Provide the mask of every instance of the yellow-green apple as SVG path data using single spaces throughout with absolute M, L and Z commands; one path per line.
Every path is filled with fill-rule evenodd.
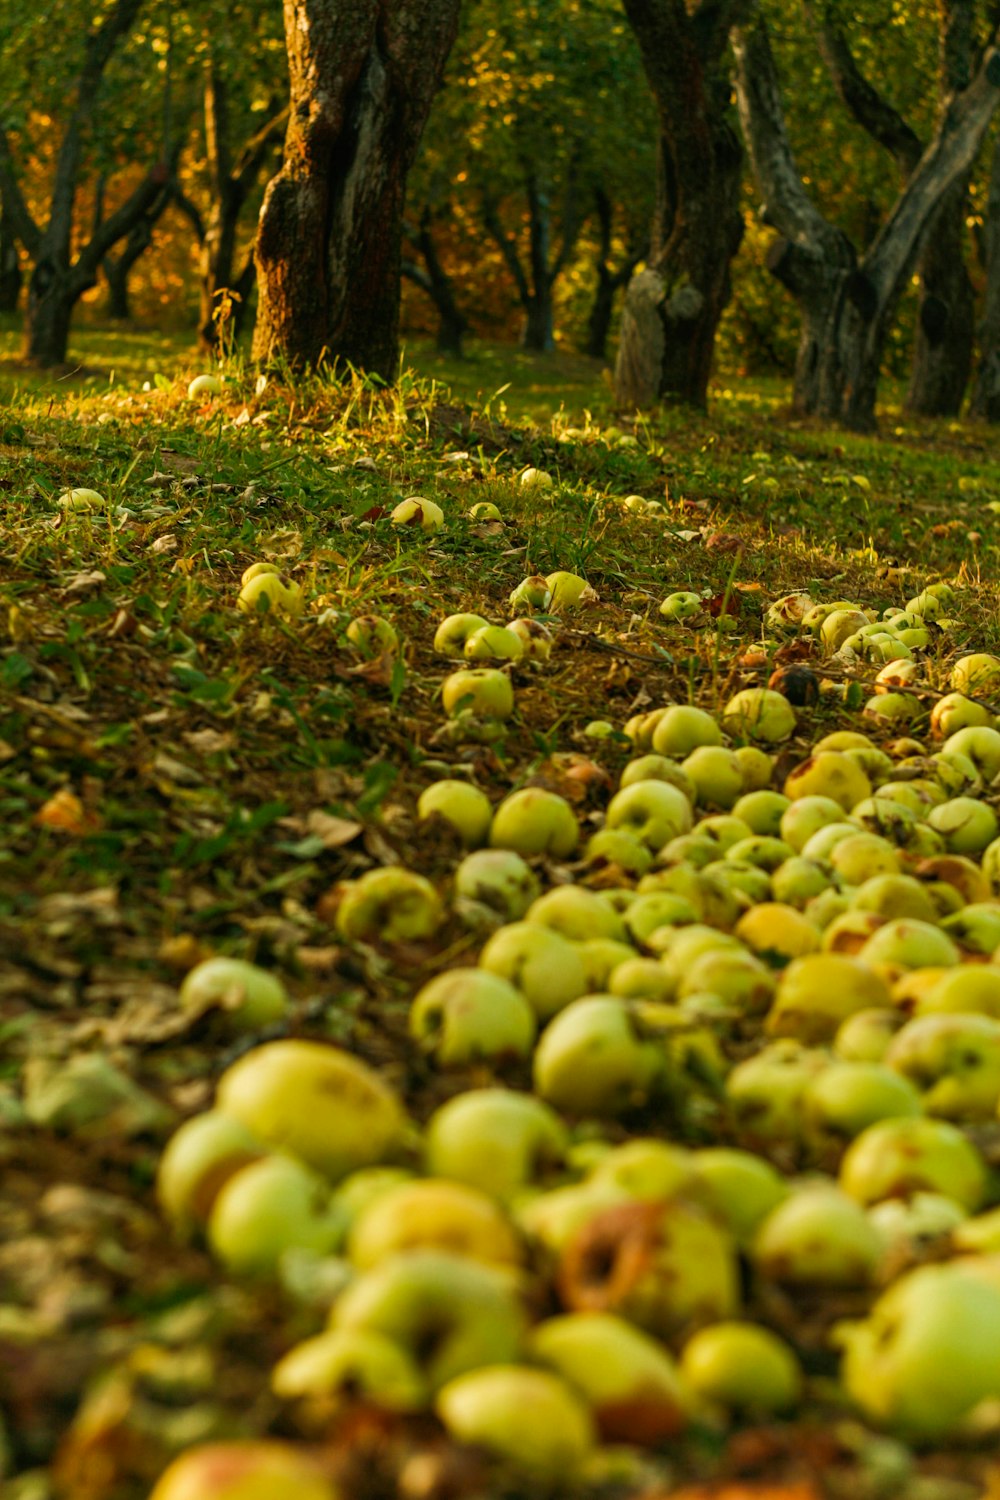
M 484 849 L 468 854 L 455 869 L 454 884 L 457 911 L 477 926 L 489 921 L 515 921 L 523 916 L 539 896 L 539 881 L 529 865 L 515 851 Z
M 373 659 L 380 656 L 399 654 L 399 641 L 396 631 L 389 621 L 375 615 L 361 615 L 352 619 L 348 625 L 345 633 L 348 641 L 365 659 Z
M 427 1380 L 411 1354 L 394 1339 L 365 1329 L 328 1329 L 292 1347 L 272 1370 L 271 1388 L 280 1399 L 318 1398 L 335 1406 L 360 1400 L 386 1412 L 411 1412 L 423 1410 L 430 1404 L 431 1392 Z
M 587 840 L 584 852 L 584 858 L 588 864 L 614 865 L 627 874 L 638 876 L 645 874 L 653 865 L 653 853 L 633 834 L 623 829 L 602 828 Z
M 961 729 L 980 726 L 994 727 L 995 716 L 984 704 L 970 699 L 958 692 L 953 692 L 937 700 L 931 711 L 931 732 L 938 738 L 944 738 Z
M 808 1044 L 830 1041 L 844 1020 L 856 1012 L 873 1008 L 888 1008 L 891 1004 L 890 991 L 883 978 L 863 963 L 847 954 L 828 953 L 804 955 L 790 963 L 779 979 L 776 994 L 766 1021 L 766 1029 L 771 1036 L 793 1037 Z
M 813 835 L 826 826 L 841 823 L 844 818 L 844 808 L 840 802 L 826 796 L 801 795 L 793 800 L 782 815 L 779 831 L 780 837 L 800 854 Z
M 535 1014 L 523 995 L 504 979 L 483 969 L 462 967 L 443 972 L 425 984 L 416 995 L 410 1008 L 409 1029 L 420 1046 L 442 1067 L 461 1066 L 483 1060 L 500 1062 L 530 1056 L 536 1032 Z
M 832 875 L 828 865 L 796 855 L 783 861 L 770 875 L 771 894 L 775 900 L 798 910 L 804 910 L 812 899 L 829 890 L 832 885 Z
M 819 947 L 820 935 L 815 926 L 794 907 L 765 900 L 754 906 L 740 918 L 733 932 L 751 951 L 769 962 L 783 965 L 793 959 L 815 951 Z
M 750 745 L 736 747 L 735 753 L 742 773 L 745 793 L 751 793 L 763 790 L 770 787 L 774 768 L 772 757 L 758 747 Z
M 630 832 L 651 850 L 659 850 L 672 838 L 690 831 L 693 822 L 691 806 L 683 791 L 664 780 L 650 779 L 634 782 L 618 791 L 612 798 L 607 808 L 606 826 L 611 829 L 620 829 Z
M 871 968 L 882 967 L 890 970 L 953 966 L 960 962 L 960 953 L 952 939 L 938 927 L 931 923 L 909 918 L 899 918 L 885 923 L 867 939 L 859 955 L 861 962 Z
M 953 1198 L 972 1213 L 981 1207 L 988 1190 L 988 1170 L 978 1150 L 959 1128 L 943 1120 L 924 1118 L 899 1118 L 878 1122 L 861 1133 L 848 1148 L 841 1163 L 839 1177 L 843 1189 L 862 1203 L 872 1204 L 891 1197 L 907 1197 L 918 1191 L 939 1192 Z
M 215 374 L 203 373 L 193 378 L 187 388 L 188 399 L 196 399 L 219 394 L 223 388 L 223 381 L 221 377 Z
M 841 1060 L 851 1062 L 882 1062 L 892 1040 L 905 1021 L 905 1012 L 894 1007 L 873 1007 L 858 1011 L 845 1019 L 837 1029 L 833 1042 L 833 1049 Z
M 678 974 L 678 996 L 681 1000 L 696 993 L 709 992 L 717 995 L 741 1015 L 758 1015 L 767 1010 L 774 994 L 775 980 L 768 967 L 743 948 L 716 948 L 710 949 L 688 963 Z M 671 958 L 671 967 L 677 972 L 676 960 Z
M 973 653 L 959 659 L 952 667 L 949 680 L 952 689 L 963 694 L 984 695 L 989 696 L 1000 679 L 1000 657 L 986 653 Z
M 858 885 L 849 896 L 850 907 L 857 910 L 871 912 L 887 920 L 899 918 L 912 918 L 934 924 L 938 919 L 938 911 L 932 898 L 921 881 L 910 875 L 895 873 L 884 873 L 870 877 Z
M 335 1486 L 312 1456 L 290 1444 L 273 1440 L 247 1440 L 197 1444 L 186 1448 L 161 1475 L 150 1496 L 150 1500 L 274 1500 L 277 1495 L 294 1494 L 297 1500 L 337 1500 Z
M 444 513 L 441 507 L 434 502 L 419 496 L 411 496 L 401 501 L 392 510 L 390 519 L 394 525 L 413 527 L 429 533 L 436 533 L 445 526 Z
M 915 1009 L 921 1015 L 940 1013 L 978 1013 L 1000 1019 L 1000 966 L 992 964 L 964 964 L 939 973 L 931 986 L 917 998 Z
M 358 1168 L 381 1161 L 398 1145 L 406 1121 L 400 1102 L 391 1087 L 362 1061 L 335 1047 L 307 1040 L 281 1040 L 257 1047 L 229 1067 L 218 1082 L 217 1109 L 239 1121 L 266 1146 L 287 1150 L 335 1180 Z
M 595 1449 L 596 1437 L 592 1415 L 583 1397 L 565 1381 L 549 1371 L 516 1364 L 493 1364 L 473 1371 L 449 1382 L 439 1393 L 434 1407 L 448 1434 L 457 1441 L 481 1446 L 516 1470 L 529 1474 L 536 1485 L 569 1485 Z
M 723 1321 L 697 1332 L 686 1343 L 681 1355 L 680 1372 L 685 1384 L 702 1400 L 739 1412 L 760 1416 L 784 1413 L 795 1407 L 801 1395 L 803 1376 L 799 1361 L 790 1346 L 768 1329 L 749 1322 Z
M 546 584 L 551 593 L 549 609 L 554 613 L 560 613 L 597 602 L 597 594 L 586 580 L 570 571 L 558 570 L 546 576 Z
M 486 625 L 472 632 L 465 640 L 463 654 L 467 661 L 519 661 L 524 654 L 524 645 L 520 635 L 504 626 Z
M 976 798 L 964 796 L 952 799 L 932 808 L 927 817 L 928 824 L 944 838 L 946 847 L 951 854 L 979 854 L 996 838 L 999 827 L 996 815 L 988 804 Z
M 608 992 L 623 999 L 645 999 L 664 1002 L 672 1001 L 676 993 L 676 978 L 659 960 L 643 957 L 634 957 L 616 966 L 609 977 Z
M 217 1194 L 227 1179 L 244 1166 L 266 1154 L 266 1149 L 241 1122 L 217 1110 L 208 1110 L 184 1122 L 171 1137 L 159 1161 L 156 1180 L 156 1192 L 159 1203 L 177 1231 L 186 1236 L 204 1227 Z
M 761 1223 L 786 1196 L 790 1189 L 784 1178 L 767 1160 L 751 1152 L 736 1148 L 714 1147 L 695 1151 L 690 1158 L 695 1178 L 687 1194 L 703 1203 L 718 1220 L 727 1225 L 741 1251 L 748 1249 Z
M 690 804 L 694 797 L 694 787 L 682 768 L 666 756 L 654 753 L 647 753 L 628 762 L 621 773 L 619 785 L 623 789 L 637 782 L 649 780 L 658 780 L 672 784 L 685 794 Z
M 670 623 L 684 623 L 696 620 L 703 615 L 703 600 L 699 594 L 688 591 L 681 591 L 669 594 L 659 607 L 659 614 Z
M 584 995 L 588 989 L 586 968 L 577 946 L 557 932 L 535 922 L 518 922 L 500 927 L 488 940 L 480 953 L 478 962 L 481 967 L 511 983 L 523 994 L 540 1022 L 545 1022 L 572 1001 Z
M 513 689 L 509 679 L 501 669 L 486 667 L 478 668 L 468 667 L 454 672 L 447 677 L 442 685 L 442 705 L 450 718 L 463 713 L 470 713 L 480 717 L 500 720 L 508 718 L 513 713 L 514 703 Z
M 922 1091 L 924 1109 L 929 1114 L 961 1122 L 993 1118 L 1000 1100 L 1000 1020 L 980 1013 L 924 1014 L 909 1020 L 895 1036 L 886 1054 L 885 1061 Z
M 499 804 L 494 813 L 490 836 L 491 847 L 511 850 L 525 857 L 546 854 L 556 858 L 566 858 L 576 849 L 579 839 L 579 828 L 576 816 L 568 802 L 559 795 L 539 787 L 526 787 L 510 794 Z
M 676 704 L 667 707 L 653 730 L 652 749 L 657 753 L 665 756 L 681 758 L 700 746 L 720 746 L 722 742 L 722 732 L 716 720 L 708 713 L 693 706 Z
M 500 1088 L 466 1090 L 446 1102 L 430 1117 L 425 1136 L 425 1162 L 428 1172 L 475 1186 L 505 1200 L 546 1171 L 562 1162 L 569 1144 L 566 1127 L 550 1107 L 531 1095 Z
M 820 1145 L 832 1139 L 852 1139 L 877 1120 L 922 1114 L 923 1110 L 921 1095 L 914 1082 L 893 1067 L 876 1061 L 836 1060 L 809 1082 L 802 1096 L 804 1122 L 811 1137 Z
M 295 619 L 303 613 L 304 599 L 301 585 L 279 574 L 270 572 L 258 574 L 241 587 L 237 600 L 237 607 L 245 613 L 256 614 L 269 612 Z
M 546 662 L 550 658 L 554 642 L 552 632 L 541 621 L 524 618 L 516 618 L 506 627 L 508 634 L 514 635 L 520 642 L 522 647 L 522 662 Z M 609 732 L 614 732 L 611 725 Z
M 518 1358 L 525 1332 L 525 1317 L 515 1279 L 506 1271 L 444 1250 L 418 1249 L 397 1253 L 352 1281 L 333 1305 L 329 1325 L 335 1329 L 363 1330 L 381 1334 L 394 1340 L 412 1356 L 433 1390 L 461 1374 L 496 1361 Z
M 604 1441 L 655 1446 L 676 1435 L 688 1425 L 690 1397 L 673 1359 L 661 1343 L 623 1319 L 607 1312 L 578 1312 L 548 1319 L 535 1327 L 528 1346 L 534 1359 L 551 1367 L 585 1397 Z
M 742 819 L 748 825 L 752 834 L 779 838 L 782 818 L 792 803 L 783 794 L 767 789 L 759 789 L 743 794 L 732 807 L 733 815 Z
M 573 1002 L 554 1017 L 543 1033 L 535 1051 L 533 1067 L 534 1087 L 541 1098 L 556 1108 L 578 1116 L 616 1116 L 648 1101 L 663 1077 L 666 1061 L 663 1049 L 643 1037 L 630 1002 L 608 995 L 591 995 Z
M 778 744 L 789 738 L 796 728 L 795 713 L 787 698 L 781 693 L 769 688 L 748 688 L 737 693 L 726 703 L 722 717 L 722 725 L 727 733 L 744 736 L 770 744 Z
M 280 978 L 253 964 L 239 959 L 217 956 L 200 962 L 186 975 L 179 992 L 179 1002 L 183 1010 L 198 1015 L 214 1010 L 221 1011 L 233 1027 L 250 1030 L 267 1026 L 282 1019 L 288 1008 L 287 992 Z
M 696 802 L 701 806 L 731 808 L 744 791 L 743 774 L 735 752 L 720 745 L 701 745 L 688 754 L 682 764 L 695 789 Z
M 551 928 L 571 940 L 582 941 L 594 938 L 608 938 L 622 942 L 626 941 L 627 935 L 623 920 L 611 902 L 594 892 L 579 886 L 564 885 L 555 887 L 532 902 L 526 914 L 526 919 Z
M 409 941 L 430 937 L 437 931 L 443 919 L 442 904 L 432 884 L 423 877 L 401 866 L 387 866 L 366 872 L 356 880 L 343 884 L 335 919 L 336 929 L 341 936 L 364 942 L 378 939 L 386 942 Z
M 828 750 L 816 753 L 793 769 L 787 777 L 783 788 L 785 795 L 794 801 L 802 797 L 824 797 L 837 803 L 848 812 L 859 802 L 872 795 L 871 782 L 861 767 L 842 752 Z
M 535 610 L 542 612 L 548 609 L 552 599 L 552 591 L 545 577 L 534 575 L 522 580 L 511 593 L 508 601 L 512 609 L 517 613 Z
M 439 1249 L 491 1264 L 518 1265 L 523 1261 L 523 1250 L 508 1219 L 491 1196 L 470 1186 L 440 1177 L 404 1182 L 381 1193 L 357 1216 L 347 1236 L 347 1253 L 353 1265 L 365 1271 L 392 1255 L 420 1248 Z
M 523 488 L 542 489 L 553 488 L 554 482 L 552 475 L 546 471 L 535 467 L 527 467 L 521 472 L 519 482 Z
M 969 727 L 961 729 L 950 735 L 944 743 L 941 753 L 944 758 L 952 760 L 957 754 L 968 758 L 988 785 L 1000 772 L 1000 732 L 991 727 Z
M 492 807 L 484 792 L 466 782 L 450 778 L 437 781 L 423 791 L 418 801 L 417 812 L 421 822 L 439 820 L 455 831 L 466 848 L 479 848 L 487 841 L 493 817 Z
M 845 1287 L 869 1285 L 874 1279 L 884 1254 L 884 1241 L 860 1203 L 830 1182 L 807 1182 L 794 1188 L 763 1222 L 754 1239 L 752 1254 L 756 1270 L 768 1279 L 799 1286 Z
M 725 1087 L 727 1101 L 744 1140 L 749 1143 L 782 1141 L 796 1142 L 802 1134 L 801 1100 L 808 1081 L 829 1064 L 829 1057 L 824 1051 L 803 1048 L 797 1041 L 785 1039 L 767 1045 L 757 1053 L 738 1063 L 729 1074 Z
M 207 1236 L 211 1249 L 227 1269 L 238 1274 L 273 1275 L 282 1255 L 291 1248 L 305 1248 L 322 1254 L 333 1250 L 342 1240 L 343 1222 L 330 1200 L 329 1184 L 316 1172 L 288 1154 L 275 1153 L 246 1164 L 226 1179 L 215 1198 L 208 1217 Z
M 474 613 L 458 613 L 447 616 L 437 627 L 433 643 L 433 649 L 437 654 L 451 658 L 459 658 L 463 656 L 466 641 L 479 630 L 488 626 L 489 622 L 481 615 Z

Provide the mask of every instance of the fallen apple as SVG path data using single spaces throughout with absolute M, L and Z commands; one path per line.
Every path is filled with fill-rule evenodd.
M 439 1393 L 435 1409 L 451 1437 L 461 1442 L 480 1445 L 518 1470 L 526 1471 L 537 1482 L 562 1484 L 573 1477 L 593 1451 L 596 1440 L 592 1416 L 582 1396 L 556 1374 L 527 1366 L 498 1364 L 476 1370 L 450 1382 Z
M 186 1449 L 164 1470 L 148 1500 L 273 1500 L 279 1495 L 294 1494 L 297 1500 L 337 1500 L 335 1487 L 314 1457 L 290 1444 L 273 1440 L 248 1440 L 197 1444 Z

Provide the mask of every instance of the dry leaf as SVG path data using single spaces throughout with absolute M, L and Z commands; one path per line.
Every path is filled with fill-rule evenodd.
M 35 815 L 33 821 L 36 825 L 79 837 L 96 831 L 102 826 L 100 817 L 94 812 L 86 808 L 80 798 L 68 789 L 63 788 L 52 796 Z
M 332 849 L 341 847 L 351 842 L 363 832 L 363 824 L 354 821 L 343 819 L 319 810 L 314 810 L 307 815 L 306 824 L 309 833 L 321 839 L 325 848 Z

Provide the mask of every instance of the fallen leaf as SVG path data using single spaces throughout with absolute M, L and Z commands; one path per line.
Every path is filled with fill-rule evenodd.
M 64 787 L 54 794 L 35 815 L 33 821 L 36 825 L 74 836 L 80 836 L 97 831 L 102 826 L 100 817 L 94 812 L 86 808 L 80 798 Z
M 344 819 L 315 809 L 307 815 L 306 824 L 308 832 L 322 840 L 324 848 L 333 849 L 341 847 L 351 842 L 363 832 L 365 826 L 361 823 Z

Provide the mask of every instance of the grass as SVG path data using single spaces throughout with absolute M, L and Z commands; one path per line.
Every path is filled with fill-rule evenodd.
M 183 339 L 80 329 L 73 345 L 84 371 L 58 382 L 0 362 L 0 1120 L 18 1121 L 24 1079 L 57 1070 L 81 1049 L 103 1049 L 179 1115 L 205 1106 L 234 1039 L 177 1015 L 176 978 L 204 951 L 233 952 L 279 969 L 297 1000 L 296 1029 L 345 1041 L 398 1082 L 418 1120 L 456 1088 L 487 1079 L 487 1069 L 442 1080 L 415 1055 L 404 1030 L 408 997 L 442 962 L 473 961 L 479 940 L 452 920 L 439 944 L 352 952 L 336 940 L 326 917 L 336 883 L 378 863 L 404 862 L 446 887 L 457 851 L 441 833 L 418 828 L 414 809 L 421 789 L 442 774 L 470 777 L 494 799 L 532 779 L 575 799 L 582 818 L 598 822 L 604 775 L 615 779 L 630 750 L 621 734 L 597 741 L 585 729 L 676 699 L 717 710 L 777 649 L 762 621 L 768 601 L 795 588 L 881 610 L 944 578 L 958 588 L 955 618 L 926 652 L 925 682 L 940 689 L 958 652 L 1000 646 L 997 561 L 1000 476 L 991 431 L 964 423 L 914 424 L 890 408 L 880 438 L 858 438 L 780 415 L 787 393 L 775 384 L 720 380 L 709 417 L 667 411 L 629 422 L 610 413 L 607 387 L 593 361 L 477 347 L 458 365 L 419 345 L 394 391 L 320 379 L 256 389 L 252 375 L 234 369 L 220 398 L 189 403 L 186 380 L 200 365 Z M 131 1395 L 109 1428 L 87 1381 L 101 1369 L 124 1391 L 147 1341 L 198 1353 L 226 1372 L 198 1431 L 261 1430 L 271 1419 L 261 1371 L 307 1316 L 228 1288 L 202 1252 L 166 1247 L 149 1197 L 157 1141 L 95 1130 L 61 1139 L 46 1131 L 0 1131 L 0 1228 L 51 1239 L 54 1271 L 77 1275 L 98 1309 L 84 1339 L 67 1311 L 34 1386 L 6 1382 L 0 1327 L 0 1400 L 16 1433 L 17 1470 L 46 1465 L 60 1438 L 63 1466 L 86 1456 L 110 1476 L 93 1500 L 142 1495 L 176 1442 L 169 1399 Z M 515 671 L 517 712 L 505 730 L 465 742 L 450 732 L 437 699 L 446 668 L 431 648 L 442 615 L 468 609 L 504 621 L 509 593 L 526 574 L 560 569 L 586 575 L 600 603 L 556 624 L 557 646 L 546 672 Z M 116 1257 L 61 1240 L 45 1218 L 45 1190 L 67 1180 L 136 1201 Z M 236 610 L 240 573 L 256 560 L 274 561 L 303 587 L 309 606 L 301 623 Z M 856 725 L 868 689 L 836 673 L 788 752 L 796 759 L 824 729 Z M 345 638 L 349 619 L 365 612 L 389 617 L 404 644 L 400 662 L 360 660 Z M 672 629 L 657 612 L 667 592 L 703 592 L 720 613 L 705 626 Z M 390 523 L 392 506 L 411 493 L 437 500 L 448 523 L 435 537 Z M 97 512 L 61 513 L 57 496 L 80 485 L 106 497 Z M 202 1333 L 166 1336 L 163 1310 L 177 1306 Z M 552 490 L 524 489 L 517 477 L 530 464 L 554 475 Z M 503 523 L 474 523 L 467 511 L 479 499 L 497 503 Z M 16 345 L 10 328 L 0 336 L 0 359 Z M 637 494 L 656 510 L 621 506 Z M 703 1473 L 705 1453 L 683 1459 Z

